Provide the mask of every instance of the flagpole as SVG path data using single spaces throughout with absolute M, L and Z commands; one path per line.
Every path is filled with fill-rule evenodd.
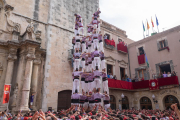
M 157 25 L 158 32 L 159 34 L 159 30 Z

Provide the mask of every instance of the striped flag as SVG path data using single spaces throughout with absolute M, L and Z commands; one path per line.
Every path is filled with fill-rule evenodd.
M 149 63 L 147 57 L 145 52 L 145 55 L 146 63 L 149 69 Z
M 143 29 L 145 32 L 145 27 L 143 23 L 142 21 Z
M 147 27 L 148 31 L 150 27 L 147 20 Z
M 153 24 L 152 16 L 151 19 L 152 27 L 154 27 L 154 22 Z
M 156 21 L 157 27 L 159 24 L 157 17 L 156 16 Z

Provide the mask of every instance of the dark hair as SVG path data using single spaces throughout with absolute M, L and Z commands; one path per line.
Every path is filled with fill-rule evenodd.
M 98 66 L 96 66 L 96 70 L 98 70 Z
M 76 88 L 75 93 L 78 93 L 78 90 Z
M 79 117 L 77 116 L 75 116 L 75 120 L 79 120 Z
M 76 68 L 76 71 L 78 71 L 78 68 Z

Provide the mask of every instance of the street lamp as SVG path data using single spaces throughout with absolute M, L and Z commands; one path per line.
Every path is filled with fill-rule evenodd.
M 124 97 L 123 92 L 121 96 L 122 100 L 118 100 L 120 101 L 118 102 L 123 101 Z
M 154 104 L 159 102 L 156 100 L 155 99 L 155 95 L 153 94 L 152 96 Z

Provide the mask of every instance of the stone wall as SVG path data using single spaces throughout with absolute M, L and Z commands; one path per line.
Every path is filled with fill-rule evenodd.
M 69 61 L 68 60 L 68 49 L 72 49 L 72 45 L 71 41 L 74 34 L 74 23 L 75 19 L 74 15 L 75 13 L 80 14 L 83 20 L 84 26 L 86 26 L 90 21 L 91 23 L 92 15 L 98 8 L 99 6 L 99 1 L 97 0 L 58 0 L 60 1 L 55 0 L 51 0 L 50 6 L 49 9 L 49 13 L 47 29 L 47 52 L 45 69 L 45 73 L 43 93 L 43 101 L 42 106 L 43 110 L 47 110 L 49 106 L 50 107 L 57 111 L 58 92 L 65 90 L 72 90 L 72 67 Z M 86 27 L 84 27 L 85 32 L 86 34 Z

